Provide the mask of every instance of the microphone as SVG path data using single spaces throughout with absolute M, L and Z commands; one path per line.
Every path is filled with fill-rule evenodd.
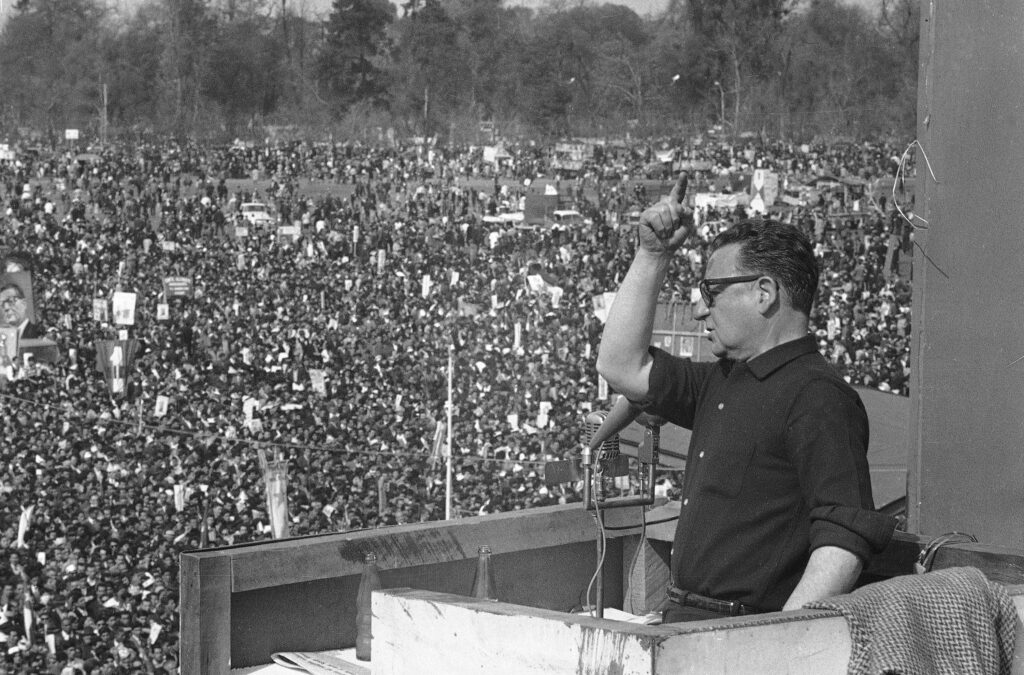
M 619 452 L 619 437 L 617 432 L 609 433 L 606 423 L 610 411 L 603 410 L 592 412 L 586 415 L 584 421 L 584 427 L 587 438 L 587 446 L 597 461 L 618 456 Z M 605 430 L 600 429 L 605 424 Z
M 597 453 L 597 459 L 612 458 L 619 454 L 619 439 L 618 434 L 636 419 L 642 413 L 639 409 L 631 404 L 625 397 L 620 397 L 609 411 L 598 411 L 588 414 L 585 419 L 585 425 L 590 437 L 587 448 L 592 452 L 601 451 Z

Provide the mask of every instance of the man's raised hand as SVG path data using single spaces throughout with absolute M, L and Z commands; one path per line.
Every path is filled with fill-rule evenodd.
M 638 230 L 638 235 L 641 248 L 652 253 L 663 253 L 672 251 L 679 247 L 689 234 L 691 219 L 684 206 L 684 199 L 688 182 L 688 174 L 684 170 L 680 175 L 670 194 L 648 208 L 641 215 Z

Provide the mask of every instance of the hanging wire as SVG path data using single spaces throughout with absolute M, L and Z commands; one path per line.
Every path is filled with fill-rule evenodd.
M 893 203 L 899 215 L 913 227 L 916 229 L 927 229 L 928 221 L 916 213 L 912 213 L 911 216 L 926 224 L 924 225 L 918 225 L 906 214 L 900 205 L 896 197 L 896 193 L 897 185 L 901 185 L 906 180 L 905 169 L 911 150 L 916 146 L 919 148 L 932 179 L 936 184 L 940 183 L 936 177 L 930 163 L 925 150 L 918 140 L 914 139 L 907 147 L 903 153 L 899 162 L 895 178 L 893 183 L 892 194 Z

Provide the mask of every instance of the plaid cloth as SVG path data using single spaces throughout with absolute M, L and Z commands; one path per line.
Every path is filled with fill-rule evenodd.
M 849 675 L 935 675 L 1010 674 L 1015 644 L 1016 610 L 1007 592 L 1000 584 L 990 582 L 979 569 L 971 567 L 958 567 L 917 575 L 905 575 L 865 586 L 849 594 L 809 603 L 806 608 L 838 610 L 845 616 L 851 633 L 852 648 L 848 671 Z

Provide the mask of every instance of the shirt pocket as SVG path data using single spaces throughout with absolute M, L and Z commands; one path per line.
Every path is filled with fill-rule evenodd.
M 724 445 L 718 448 L 707 451 L 703 460 L 705 464 L 701 491 L 709 495 L 733 498 L 740 494 L 746 476 L 750 468 L 756 447 L 756 443 L 740 443 Z

